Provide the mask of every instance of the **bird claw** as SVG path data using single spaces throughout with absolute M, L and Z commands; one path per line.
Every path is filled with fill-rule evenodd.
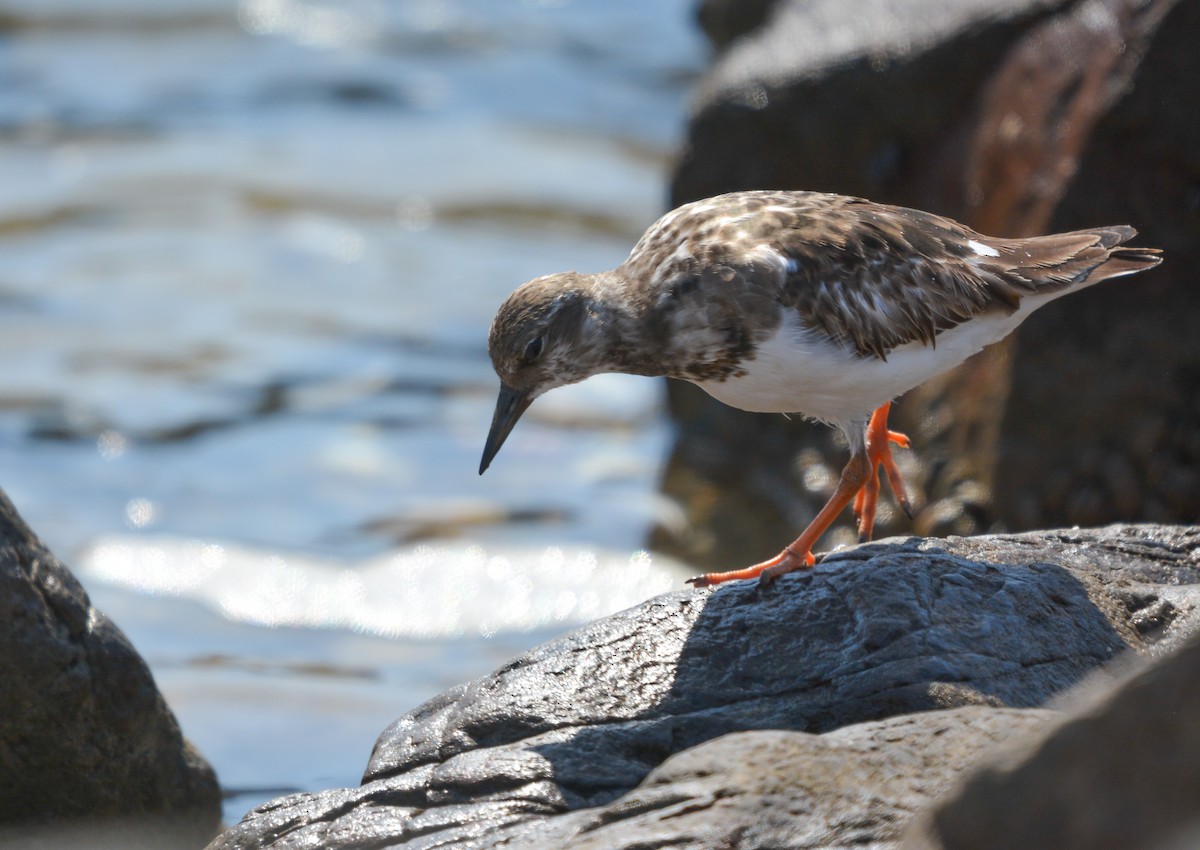
M 770 586 L 778 577 L 792 571 L 810 568 L 815 564 L 815 558 L 811 552 L 806 550 L 802 557 L 789 545 L 776 557 L 744 569 L 717 573 L 709 573 L 689 578 L 686 582 L 696 588 L 708 587 L 730 581 L 757 578 L 761 587 Z
M 906 449 L 912 445 L 907 435 L 887 429 L 887 420 L 891 403 L 882 404 L 873 414 L 867 429 L 866 449 L 870 468 L 869 476 L 855 497 L 854 512 L 858 521 L 859 543 L 868 542 L 873 536 L 875 513 L 880 487 L 879 470 L 882 469 L 894 494 L 897 503 L 909 519 L 913 518 L 913 511 L 904 486 L 903 480 L 891 454 L 891 443 Z
M 762 570 L 758 577 L 760 587 L 769 587 L 781 576 L 794 571 L 810 569 L 815 565 L 816 559 L 812 552 L 806 549 L 801 556 L 789 545 L 775 558 L 768 562 L 769 566 Z
M 879 469 L 883 470 L 900 506 L 911 519 L 912 511 L 900 474 L 892 458 L 890 448 L 892 443 L 907 448 L 911 443 L 906 435 L 888 430 L 887 419 L 891 402 L 881 405 L 873 414 L 867 429 L 865 456 L 861 453 L 854 456 L 843 472 L 843 479 L 834 495 L 806 530 L 776 557 L 744 569 L 717 573 L 709 573 L 687 579 L 687 583 L 697 588 L 709 587 L 729 581 L 757 578 L 761 587 L 769 587 L 781 576 L 793 571 L 811 568 L 818 561 L 810 549 L 840 512 L 852 501 L 854 512 L 858 519 L 860 543 L 869 541 L 872 535 L 880 485 Z

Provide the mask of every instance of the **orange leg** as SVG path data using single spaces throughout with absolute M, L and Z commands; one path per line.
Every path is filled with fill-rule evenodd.
M 893 460 L 890 447 L 892 443 L 908 449 L 910 442 L 906 435 L 888 429 L 887 423 L 891 402 L 887 402 L 874 411 L 866 430 L 865 449 L 851 457 L 843 471 L 837 488 L 820 512 L 798 538 L 775 557 L 743 569 L 702 575 L 688 580 L 696 587 L 704 587 L 735 580 L 759 578 L 761 584 L 769 584 L 779 576 L 796 570 L 810 568 L 815 562 L 812 547 L 851 501 L 859 524 L 859 539 L 865 541 L 871 538 L 880 487 L 878 469 L 882 467 L 899 505 L 911 517 L 912 513 L 901 476 Z
M 781 575 L 797 570 L 809 568 L 816 562 L 811 551 L 812 547 L 864 485 L 875 468 L 865 450 L 852 456 L 842 472 L 840 481 L 833 495 L 806 529 L 776 557 L 744 569 L 702 575 L 688 580 L 696 587 L 705 587 L 729 581 L 758 577 L 761 584 L 769 584 Z
M 871 540 L 880 485 L 877 469 L 882 467 L 898 503 L 908 516 L 912 516 L 911 506 L 906 494 L 902 478 L 891 455 L 890 444 L 894 443 L 904 448 L 910 447 L 910 440 L 905 434 L 888 430 L 887 423 L 891 402 L 887 402 L 874 411 L 867 429 L 866 446 L 871 471 L 855 498 L 854 511 L 859 523 L 859 538 L 861 542 Z

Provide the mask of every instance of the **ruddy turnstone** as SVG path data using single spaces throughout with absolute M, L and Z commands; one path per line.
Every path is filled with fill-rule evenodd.
M 908 445 L 907 438 L 887 429 L 890 400 L 1006 336 L 1037 308 L 1061 296 L 1106 279 L 1150 269 L 1162 260 L 1158 249 L 1122 247 L 1137 232 L 1129 226 L 1113 226 L 1024 239 L 990 238 L 945 217 L 851 197 L 807 192 L 746 191 L 690 203 L 667 214 L 649 228 L 620 267 L 598 274 L 563 273 L 537 278 L 516 289 L 499 309 L 489 332 L 489 352 L 502 385 L 479 469 L 482 475 L 525 410 L 544 391 L 609 371 L 689 380 L 726 404 L 748 411 L 800 414 L 839 427 L 852 452 L 833 495 L 807 528 L 776 557 L 747 568 L 692 578 L 696 587 L 758 576 L 762 583 L 814 563 L 811 547 L 852 500 L 863 540 L 871 537 L 881 467 L 902 507 L 909 509 L 902 482 L 891 455 L 890 443 Z

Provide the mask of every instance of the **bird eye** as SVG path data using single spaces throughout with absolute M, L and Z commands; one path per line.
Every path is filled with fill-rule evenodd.
M 544 342 L 543 337 L 539 336 L 530 340 L 527 345 L 524 352 L 524 359 L 531 362 L 537 359 L 542 354 L 544 347 Z

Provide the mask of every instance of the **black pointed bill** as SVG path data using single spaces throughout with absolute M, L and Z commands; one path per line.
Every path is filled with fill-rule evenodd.
M 479 470 L 481 475 L 485 472 L 521 416 L 533 400 L 528 392 L 520 392 L 502 384 L 500 390 L 492 423 L 485 444 Z

